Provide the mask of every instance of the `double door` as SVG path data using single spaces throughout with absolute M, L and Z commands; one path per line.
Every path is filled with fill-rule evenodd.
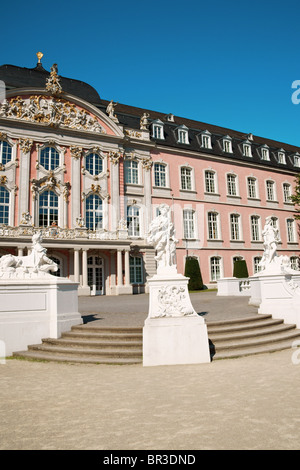
M 88 284 L 91 290 L 91 295 L 104 295 L 104 262 L 102 257 L 96 256 L 90 256 L 87 261 L 88 279 Z

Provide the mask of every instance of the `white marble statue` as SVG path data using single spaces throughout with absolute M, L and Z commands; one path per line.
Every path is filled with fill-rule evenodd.
M 291 266 L 290 260 L 288 256 L 279 256 L 277 253 L 277 247 L 280 242 L 279 230 L 274 226 L 271 216 L 266 217 L 265 225 L 262 232 L 263 237 L 264 251 L 261 261 L 259 265 L 261 269 L 256 275 L 257 276 L 264 274 L 277 274 L 281 273 L 294 274 L 299 272 L 292 269 Z
M 156 251 L 156 255 L 155 258 L 157 262 L 157 274 L 165 274 L 177 272 L 176 263 L 176 245 L 178 241 L 175 237 L 175 232 L 174 225 L 171 221 L 170 212 L 170 207 L 165 204 L 161 204 L 159 207 L 160 214 L 152 221 L 149 228 L 148 243 L 153 245 Z
M 15 256 L 10 254 L 2 256 L 0 259 L 0 277 L 5 277 L 5 274 L 9 274 L 9 278 L 18 277 L 28 274 L 35 274 L 42 277 L 43 276 L 50 271 L 57 271 L 58 267 L 56 263 L 46 256 L 47 250 L 41 245 L 42 235 L 40 231 L 37 231 L 32 237 L 32 244 L 31 253 L 26 256 Z

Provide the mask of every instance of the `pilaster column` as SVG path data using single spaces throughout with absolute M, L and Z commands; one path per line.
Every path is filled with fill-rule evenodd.
M 82 286 L 83 288 L 88 287 L 87 280 L 88 280 L 87 273 L 87 249 L 82 249 Z
M 23 256 L 23 247 L 18 247 L 18 256 Z
M 123 283 L 122 280 L 122 252 L 123 251 L 119 250 L 117 252 L 117 282 L 118 288 L 120 285 L 121 287 Z
M 79 267 L 79 248 L 74 248 L 74 280 L 77 284 L 78 283 L 80 282 Z
M 129 257 L 129 250 L 125 250 L 125 284 L 126 286 L 130 285 L 130 274 Z

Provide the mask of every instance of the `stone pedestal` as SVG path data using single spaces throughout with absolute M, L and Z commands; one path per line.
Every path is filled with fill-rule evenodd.
M 295 324 L 297 328 L 300 328 L 300 275 L 280 274 L 276 275 L 264 275 L 259 278 L 261 301 L 258 311 L 261 314 L 271 314 L 273 319 L 282 319 L 287 324 Z
M 82 323 L 82 319 L 78 309 L 78 296 L 77 292 L 78 284 L 63 278 L 59 278 L 52 276 L 45 276 L 45 278 L 29 279 L 8 279 L 0 281 L 0 340 L 4 342 L 7 356 L 11 355 L 14 352 L 26 349 L 28 345 L 41 343 L 43 338 L 59 338 L 63 332 L 70 330 L 73 325 L 77 325 Z
M 143 332 L 143 366 L 149 366 L 206 363 L 210 362 L 209 344 L 206 325 L 204 319 L 195 312 L 191 303 L 187 287 L 189 279 L 179 274 L 175 274 L 167 277 L 157 275 L 148 280 L 149 288 L 149 313 L 144 325 Z

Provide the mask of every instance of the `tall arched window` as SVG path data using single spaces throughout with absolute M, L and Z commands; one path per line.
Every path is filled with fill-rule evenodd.
M 11 161 L 12 157 L 12 148 L 10 144 L 9 144 L 5 141 L 0 141 L 0 162 L 3 166 L 4 165 L 10 161 Z
M 133 236 L 140 236 L 140 211 L 138 207 L 134 206 L 131 206 L 127 208 L 127 218 L 128 234 L 131 238 Z
M 91 230 L 94 230 L 103 228 L 103 203 L 101 198 L 96 194 L 90 194 L 86 199 L 86 227 Z
M 10 196 L 9 192 L 6 188 L 1 186 L 0 189 L 0 224 L 8 225 L 9 221 L 9 206 Z
M 47 170 L 53 170 L 59 167 L 60 161 L 59 157 L 59 153 L 57 151 L 54 147 L 46 147 L 41 150 L 39 163 Z
M 47 227 L 54 223 L 57 224 L 58 222 L 58 197 L 54 191 L 47 190 L 39 195 L 39 227 Z
M 221 261 L 220 257 L 215 257 L 217 256 L 210 258 L 210 267 L 211 281 L 217 281 L 221 276 Z
M 90 174 L 94 176 L 100 174 L 103 170 L 103 160 L 98 154 L 94 153 L 89 153 L 86 157 L 85 161 L 85 165 L 86 169 Z

